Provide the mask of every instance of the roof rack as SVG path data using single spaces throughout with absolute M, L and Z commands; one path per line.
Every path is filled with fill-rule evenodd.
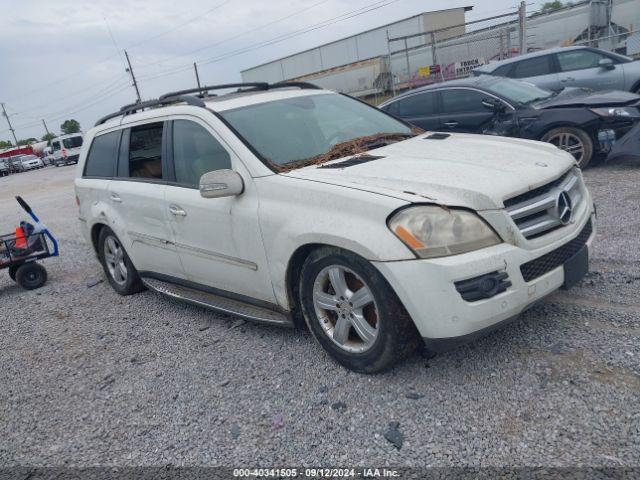
M 209 92 L 216 90 L 238 88 L 237 92 L 260 91 L 282 88 L 321 89 L 319 86 L 306 82 L 280 82 L 272 84 L 264 82 L 250 82 L 246 83 L 235 83 L 206 86 L 171 92 L 162 95 L 157 99 L 129 104 L 122 107 L 117 111 L 100 118 L 94 126 L 100 125 L 111 119 L 132 114 L 148 108 L 164 106 L 174 103 L 183 102 L 194 106 L 207 107 L 202 99 L 209 95 Z
M 170 92 L 159 97 L 160 100 L 180 95 L 191 94 L 196 93 L 198 97 L 203 98 L 209 91 L 236 88 L 238 92 L 268 90 L 279 88 L 288 88 L 295 87 L 303 89 L 319 89 L 322 87 L 306 82 L 280 82 L 271 84 L 264 82 L 246 82 L 244 83 L 233 83 L 199 87 L 172 92 Z

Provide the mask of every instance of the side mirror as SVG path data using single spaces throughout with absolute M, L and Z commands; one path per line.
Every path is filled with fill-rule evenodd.
M 608 58 L 601 58 L 598 63 L 599 67 L 603 69 L 610 70 L 615 68 L 615 65 L 612 59 Z
M 244 183 L 241 176 L 235 171 L 228 169 L 222 169 L 206 173 L 200 177 L 199 187 L 200 193 L 203 198 L 216 198 L 240 195 L 244 189 Z
M 486 108 L 493 111 L 495 113 L 501 113 L 505 111 L 505 105 L 500 101 L 496 99 L 484 98 L 482 100 L 482 105 Z

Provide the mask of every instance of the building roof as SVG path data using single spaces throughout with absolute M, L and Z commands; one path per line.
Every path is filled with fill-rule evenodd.
M 300 51 L 281 57 L 241 70 L 242 73 L 279 61 L 302 54 L 339 42 L 370 32 L 386 28 L 398 23 L 425 15 L 455 10 L 464 9 L 465 12 L 472 10 L 474 6 L 462 6 L 458 7 L 455 7 L 431 11 L 427 11 L 411 16 L 407 17 L 385 24 L 365 30 L 359 32 L 351 35 L 317 45 L 313 47 Z

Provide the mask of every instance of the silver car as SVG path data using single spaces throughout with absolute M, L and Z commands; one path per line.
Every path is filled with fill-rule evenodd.
M 635 93 L 640 93 L 640 61 L 636 61 L 626 56 L 589 47 L 576 46 L 550 49 L 484 65 L 474 70 L 473 75 L 488 74 L 524 80 L 538 86 L 552 90 L 560 90 L 566 87 L 586 87 L 596 90 L 623 90 Z

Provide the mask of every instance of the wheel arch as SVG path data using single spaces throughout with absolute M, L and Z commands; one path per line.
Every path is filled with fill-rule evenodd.
M 95 253 L 99 255 L 98 241 L 100 234 L 101 230 L 108 226 L 104 223 L 99 222 L 94 224 L 91 228 L 90 233 L 92 245 L 94 249 Z
M 633 85 L 630 90 L 631 93 L 637 93 L 639 90 L 640 92 L 640 79 L 633 84 Z
M 292 318 L 296 327 L 308 330 L 306 323 L 303 316 L 299 299 L 299 279 L 303 264 L 310 254 L 317 249 L 325 247 L 329 247 L 340 248 L 333 245 L 321 243 L 308 243 L 299 246 L 292 254 L 289 258 L 287 265 L 285 276 L 285 282 L 286 292 Z

